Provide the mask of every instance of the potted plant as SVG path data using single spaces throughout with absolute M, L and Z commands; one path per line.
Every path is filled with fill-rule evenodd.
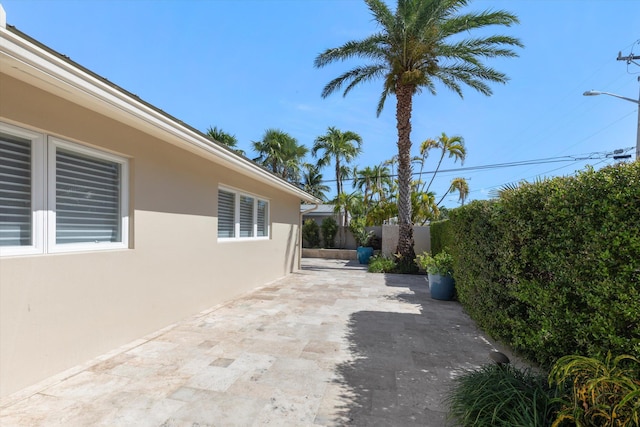
M 428 252 L 424 252 L 416 257 L 415 261 L 417 265 L 428 273 L 428 280 L 431 296 L 432 298 L 440 300 L 452 300 L 454 293 L 455 285 L 453 277 L 453 256 L 444 250 L 434 256 Z
M 357 251 L 358 260 L 360 264 L 368 264 L 370 259 L 374 252 L 373 246 L 369 246 L 374 235 L 373 231 L 367 231 L 365 227 L 365 218 L 353 218 L 349 225 L 350 230 L 358 246 Z

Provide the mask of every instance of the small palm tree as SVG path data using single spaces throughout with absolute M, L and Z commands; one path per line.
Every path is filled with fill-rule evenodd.
M 324 153 L 318 160 L 318 166 L 323 167 L 329 164 L 333 161 L 335 166 L 337 193 L 339 195 L 343 193 L 343 180 L 345 177 L 345 166 L 350 163 L 360 154 L 362 139 L 357 133 L 349 131 L 343 132 L 334 127 L 329 127 L 326 134 L 316 138 L 311 153 L 315 158 L 320 150 Z
M 277 129 L 267 129 L 264 134 L 261 141 L 255 141 L 252 143 L 254 151 L 258 152 L 258 157 L 252 159 L 262 165 L 272 172 L 291 182 L 296 183 L 300 181 L 300 173 L 302 161 L 308 152 L 307 148 L 298 144 L 297 140 L 285 132 Z
M 366 168 L 360 169 L 354 169 L 354 175 L 353 184 L 355 188 L 360 191 L 364 191 L 363 200 L 365 204 L 369 202 L 369 197 L 375 182 L 377 178 L 376 171 L 369 166 L 364 167 Z
M 222 144 L 228 147 L 237 153 L 244 156 L 245 154 L 243 150 L 237 148 L 238 141 L 235 135 L 232 135 L 215 126 L 207 129 L 206 135 L 217 142 Z
M 307 192 L 324 201 L 326 200 L 326 194 L 330 189 L 327 185 L 323 184 L 323 176 L 319 169 L 316 165 L 306 163 L 304 166 L 305 170 L 303 173 L 303 181 L 301 184 L 302 189 Z
M 425 191 L 428 192 L 446 154 L 448 154 L 450 158 L 454 158 L 454 163 L 458 160 L 460 160 L 462 165 L 466 157 L 466 149 L 464 143 L 464 139 L 460 136 L 449 137 L 443 132 L 437 140 L 429 140 L 425 141 L 427 147 L 427 151 L 432 148 L 441 148 L 441 154 L 437 166 Z
M 469 193 L 469 187 L 468 183 L 465 178 L 459 177 L 453 179 L 447 191 L 441 198 L 436 205 L 440 205 L 444 199 L 449 193 L 453 191 L 457 191 L 459 195 L 459 202 L 463 205 Z
M 471 31 L 495 25 L 510 26 L 518 22 L 517 16 L 505 11 L 492 11 L 460 13 L 461 9 L 469 4 L 469 0 L 398 0 L 396 10 L 392 11 L 382 0 L 365 0 L 379 28 L 377 32 L 362 40 L 350 41 L 339 47 L 328 49 L 316 57 L 314 64 L 318 69 L 336 62 L 361 58 L 368 62 L 355 67 L 329 82 L 322 91 L 322 97 L 326 97 L 346 86 L 343 92 L 344 96 L 361 83 L 377 79 L 383 79 L 383 86 L 377 109 L 379 116 L 389 95 L 395 95 L 397 102 L 396 111 L 398 142 L 398 182 L 399 190 L 398 207 L 399 237 L 397 250 L 403 262 L 412 263 L 415 256 L 413 245 L 413 230 L 411 220 L 411 119 L 413 96 L 424 90 L 436 95 L 436 81 L 462 96 L 462 85 L 466 85 L 486 95 L 491 95 L 492 91 L 488 83 L 506 83 L 508 76 L 483 64 L 482 60 L 488 58 L 518 56 L 510 47 L 522 45 L 518 39 L 502 35 L 470 37 Z

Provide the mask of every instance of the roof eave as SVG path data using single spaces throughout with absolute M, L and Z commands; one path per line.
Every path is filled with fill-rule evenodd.
M 0 28 L 0 71 L 111 118 L 119 121 L 174 145 L 271 186 L 278 188 L 305 201 L 313 203 L 322 203 L 319 199 L 277 176 L 244 157 L 215 142 L 199 131 L 139 98 L 26 35 L 13 27 Z

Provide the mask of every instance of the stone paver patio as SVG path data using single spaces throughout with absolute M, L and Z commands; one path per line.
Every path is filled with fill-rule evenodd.
M 153 426 L 157 427 L 198 426 L 444 426 L 446 411 L 441 398 L 460 369 L 472 368 L 488 362 L 487 354 L 495 348 L 478 330 L 456 302 L 444 302 L 430 299 L 424 276 L 370 274 L 352 261 L 303 259 L 303 270 L 239 298 L 164 329 L 93 361 L 4 399 L 0 411 L 0 426 Z

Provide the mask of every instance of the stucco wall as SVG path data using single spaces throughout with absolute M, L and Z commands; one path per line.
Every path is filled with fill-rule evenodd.
M 181 319 L 286 275 L 297 267 L 299 208 L 298 199 L 100 115 L 0 74 L 0 120 L 68 140 L 111 151 L 130 159 L 130 249 L 99 252 L 11 257 L 0 258 L 0 395 L 6 395 L 129 342 Z M 217 238 L 217 188 L 220 183 L 270 200 L 271 238 L 267 240 L 218 243 Z
M 399 226 L 395 225 L 382 225 L 382 255 L 389 257 L 396 251 L 398 242 L 399 232 Z M 430 228 L 427 226 L 413 226 L 414 236 L 414 250 L 417 255 L 425 251 L 430 251 Z

